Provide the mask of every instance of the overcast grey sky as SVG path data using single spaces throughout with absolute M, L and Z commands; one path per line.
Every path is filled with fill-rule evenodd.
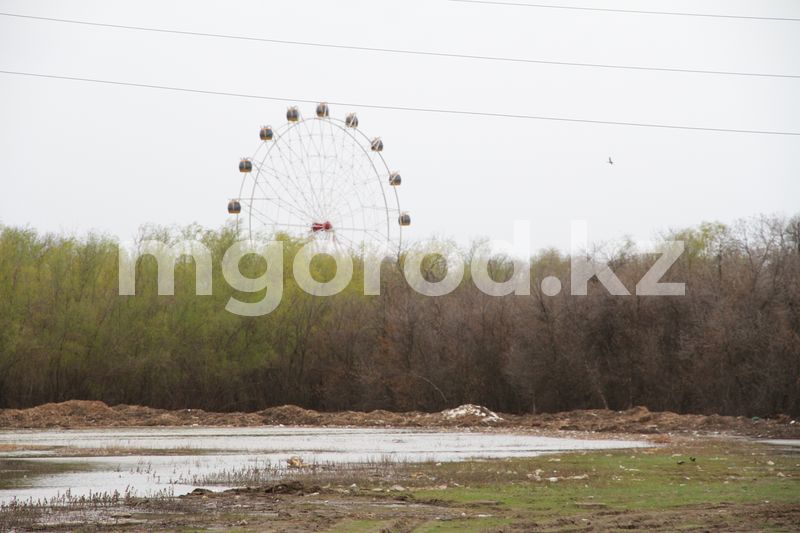
M 515 219 L 532 220 L 532 246 L 569 248 L 570 219 L 588 219 L 592 239 L 649 238 L 657 230 L 713 220 L 729 221 L 761 213 L 798 213 L 800 206 L 800 137 L 683 131 L 529 120 L 445 115 L 333 106 L 334 116 L 357 110 L 365 133 L 382 136 L 389 166 L 402 172 L 401 205 L 413 214 L 412 240 L 442 235 L 465 242 L 477 237 L 510 239 Z M 800 79 L 759 78 L 519 64 L 302 47 L 81 26 L 0 16 L 0 69 L 303 99 L 743 129 L 800 131 Z M 128 240 L 143 223 L 223 225 L 227 199 L 239 193 L 238 158 L 256 151 L 259 125 L 284 123 L 286 103 L 0 75 L 0 224 L 78 233 L 96 229 Z M 0 11 L 110 23 L 291 40 L 554 60 L 800 75 L 800 23 L 611 13 L 465 4 L 439 0 L 335 0 L 211 2 L 33 1 L 0 0 Z M 788 17 L 800 17 L 798 0 L 604 1 L 552 0 L 567 5 Z

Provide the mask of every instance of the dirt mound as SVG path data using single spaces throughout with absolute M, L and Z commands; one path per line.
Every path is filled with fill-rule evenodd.
M 77 424 L 82 425 L 112 425 L 119 417 L 116 412 L 103 402 L 91 401 L 68 401 L 61 403 L 49 403 L 31 409 L 19 410 L 8 409 L 0 411 L 0 427 L 35 427 L 40 428 L 66 426 Z
M 469 404 L 437 413 L 408 412 L 400 413 L 379 410 L 368 412 L 347 411 L 331 413 L 319 412 L 292 405 L 269 408 L 255 413 L 216 413 L 193 409 L 165 410 L 139 406 L 121 405 L 110 407 L 102 402 L 90 401 L 69 401 L 21 410 L 10 409 L 0 410 L 0 428 L 56 428 L 171 426 L 226 426 L 247 427 L 269 425 L 385 427 L 485 427 L 528 429 L 557 432 L 570 431 L 629 434 L 661 434 L 672 433 L 709 434 L 718 433 L 777 438 L 800 438 L 800 424 L 785 416 L 769 419 L 708 415 L 681 415 L 670 412 L 652 412 L 643 406 L 624 411 L 598 410 L 582 410 L 551 414 L 527 415 L 497 414 L 484 407 Z
M 274 407 L 266 409 L 257 413 L 261 417 L 264 424 L 269 425 L 318 425 L 322 423 L 320 413 L 293 405 L 283 405 L 285 406 Z
M 727 433 L 761 437 L 773 437 L 796 438 L 800 435 L 800 425 L 786 416 L 769 419 L 724 416 L 718 415 L 682 415 L 668 411 L 662 412 L 652 412 L 642 406 L 623 411 L 599 410 L 580 410 L 553 414 L 531 415 L 523 417 L 522 424 L 544 429 L 618 433 L 653 434 L 694 432 L 703 433 Z
M 0 410 L 0 428 L 56 428 L 159 426 L 181 426 L 202 425 L 215 426 L 226 425 L 247 426 L 264 425 L 262 418 L 256 414 L 234 413 L 210 413 L 200 410 L 187 409 L 172 411 L 139 406 L 119 405 L 111 407 L 100 401 L 80 401 L 74 400 L 61 403 L 51 403 L 23 410 L 9 409 Z

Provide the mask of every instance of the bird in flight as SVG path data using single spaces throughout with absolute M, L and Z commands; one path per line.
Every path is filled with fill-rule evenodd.
M 611 157 L 609 157 L 608 160 L 608 164 L 610 165 L 614 165 L 614 163 Z

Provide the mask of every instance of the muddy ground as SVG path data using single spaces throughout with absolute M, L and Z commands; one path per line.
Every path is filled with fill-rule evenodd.
M 375 465 L 366 471 L 346 470 L 333 477 L 320 478 L 316 472 L 299 470 L 286 479 L 270 485 L 215 492 L 203 488 L 181 497 L 130 498 L 101 496 L 92 501 L 63 500 L 49 504 L 0 508 L 0 531 L 114 531 L 365 532 L 380 533 L 578 531 L 800 531 L 800 457 L 795 453 L 741 439 L 713 439 L 713 443 L 687 437 L 673 437 L 673 443 L 658 448 L 562 454 L 527 458 L 431 464 Z
M 534 430 L 541 432 L 578 431 L 622 434 L 717 433 L 766 438 L 800 438 L 800 423 L 784 415 L 768 419 L 709 415 L 681 415 L 670 412 L 652 412 L 643 406 L 624 411 L 596 410 L 583 410 L 551 414 L 523 415 L 499 414 L 497 420 L 481 408 L 450 412 L 425 413 L 419 412 L 397 413 L 385 411 L 323 413 L 290 405 L 271 408 L 251 413 L 215 413 L 191 409 L 169 411 L 139 406 L 120 405 L 111 407 L 102 402 L 84 401 L 69 401 L 20 410 L 10 409 L 0 410 L 0 429 L 43 428 L 74 428 L 172 426 L 221 426 L 244 427 L 268 425 L 318 426 L 395 427 L 486 427 Z
M 323 491 L 305 495 L 301 493 L 291 494 L 227 495 L 205 499 L 201 496 L 186 497 L 167 507 L 162 503 L 143 502 L 114 511 L 89 513 L 97 518 L 92 524 L 86 513 L 64 514 L 65 520 L 52 526 L 22 527 L 21 531 L 127 531 L 194 531 L 335 532 L 406 533 L 422 531 L 431 532 L 486 532 L 495 533 L 537 531 L 563 532 L 584 531 L 763 531 L 766 525 L 771 531 L 796 531 L 800 520 L 800 509 L 797 505 L 764 503 L 699 505 L 672 510 L 641 510 L 627 511 L 611 510 L 601 503 L 592 508 L 588 502 L 584 511 L 572 516 L 523 517 L 506 509 L 501 501 L 480 501 L 476 503 L 456 504 L 441 500 L 416 500 L 411 497 L 344 496 Z
M 591 410 L 524 416 L 494 413 L 472 405 L 438 413 L 345 412 L 322 413 L 288 405 L 251 413 L 211 413 L 198 410 L 169 411 L 137 406 L 109 406 L 100 402 L 72 401 L 21 410 L 0 410 L 0 429 L 43 428 L 95 428 L 149 426 L 260 426 L 264 425 L 461 428 L 491 432 L 515 431 L 542 435 L 630 437 L 649 440 L 659 446 L 647 449 L 569 453 L 528 458 L 447 463 L 373 465 L 376 471 L 344 471 L 323 476 L 300 468 L 275 484 L 213 493 L 204 489 L 179 497 L 133 498 L 100 496 L 94 501 L 61 500 L 40 505 L 0 506 L 0 531 L 264 531 L 393 532 L 652 531 L 800 531 L 800 454 L 793 448 L 771 446 L 740 437 L 800 439 L 800 424 L 785 416 L 768 419 L 650 412 L 643 406 L 625 411 Z

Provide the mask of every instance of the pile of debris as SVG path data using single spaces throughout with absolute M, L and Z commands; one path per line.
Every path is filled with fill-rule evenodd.
M 523 429 L 554 433 L 568 431 L 622 434 L 724 434 L 793 439 L 800 438 L 800 423 L 784 415 L 769 419 L 712 415 L 683 415 L 670 412 L 652 412 L 643 406 L 622 411 L 604 410 L 580 410 L 557 413 L 514 415 L 496 413 L 483 406 L 468 404 L 434 413 L 414 412 L 398 413 L 380 410 L 368 412 L 345 411 L 337 412 L 320 412 L 292 405 L 268 408 L 254 413 L 217 413 L 194 409 L 167 410 L 138 406 L 120 405 L 111 407 L 99 401 L 70 401 L 48 404 L 28 409 L 0 409 L 0 428 L 56 428 L 176 426 L 241 427 L 270 426 L 359 427 L 404 427 L 437 428 L 482 427 Z
M 506 421 L 502 417 L 485 407 L 472 404 L 465 404 L 455 408 L 442 411 L 441 415 L 445 420 L 462 422 L 468 425 L 481 424 L 494 424 Z

